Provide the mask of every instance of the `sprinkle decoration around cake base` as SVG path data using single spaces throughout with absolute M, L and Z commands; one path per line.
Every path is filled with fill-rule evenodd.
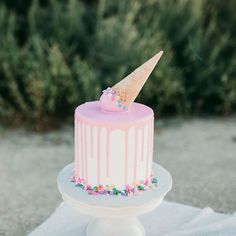
M 157 187 L 157 179 L 151 175 L 150 180 L 145 181 L 141 181 L 141 182 L 137 184 L 132 186 L 128 185 L 126 185 L 125 189 L 117 189 L 114 185 L 108 186 L 110 185 L 102 186 L 104 185 L 95 186 L 91 186 L 87 184 L 85 180 L 81 178 L 77 178 L 74 176 L 71 177 L 71 182 L 74 182 L 76 187 L 78 187 L 88 192 L 88 194 L 93 195 L 105 195 L 118 196 L 122 196 L 139 195 L 143 193 L 143 192 L 147 190 L 151 190 Z

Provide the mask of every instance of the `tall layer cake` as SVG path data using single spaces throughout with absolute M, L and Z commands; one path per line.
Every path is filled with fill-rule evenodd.
M 103 91 L 100 101 L 87 102 L 77 107 L 75 111 L 75 163 L 73 181 L 80 187 L 92 194 L 118 195 L 122 195 L 126 196 L 139 193 L 145 190 L 155 187 L 158 182 L 152 174 L 153 148 L 154 120 L 154 114 L 152 109 L 145 105 L 134 102 L 141 89 L 163 53 L 160 52 L 129 75 L 113 87 Z

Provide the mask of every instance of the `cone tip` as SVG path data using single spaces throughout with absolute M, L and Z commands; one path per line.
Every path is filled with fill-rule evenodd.
M 155 57 L 159 58 L 156 60 L 159 60 L 163 54 L 164 53 L 162 49 L 161 51 L 157 53 L 154 57 Z

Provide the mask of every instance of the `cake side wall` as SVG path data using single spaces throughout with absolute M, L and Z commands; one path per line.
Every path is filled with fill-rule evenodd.
M 118 126 L 95 124 L 75 116 L 75 176 L 86 180 L 87 183 L 92 186 L 107 185 L 116 187 L 117 188 L 123 188 L 127 185 L 133 185 L 143 181 L 149 180 L 151 173 L 151 166 L 153 158 L 153 128 L 154 122 L 153 117 L 147 119 L 133 124 L 129 124 Z

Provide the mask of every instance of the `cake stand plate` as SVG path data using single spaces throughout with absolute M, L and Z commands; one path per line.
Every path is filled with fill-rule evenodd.
M 145 236 L 145 229 L 138 220 L 137 216 L 151 211 L 158 207 L 167 193 L 172 187 L 172 178 L 169 172 L 159 164 L 153 163 L 153 173 L 157 180 L 157 187 L 152 190 L 148 190 L 139 195 L 125 196 L 118 196 L 90 195 L 85 191 L 80 188 L 75 186 L 75 183 L 69 180 L 73 173 L 73 162 L 62 169 L 58 175 L 57 182 L 58 187 L 64 201 L 72 207 L 82 213 L 95 217 L 87 226 L 86 231 L 87 236 L 111 236 L 109 235 L 118 236 Z

